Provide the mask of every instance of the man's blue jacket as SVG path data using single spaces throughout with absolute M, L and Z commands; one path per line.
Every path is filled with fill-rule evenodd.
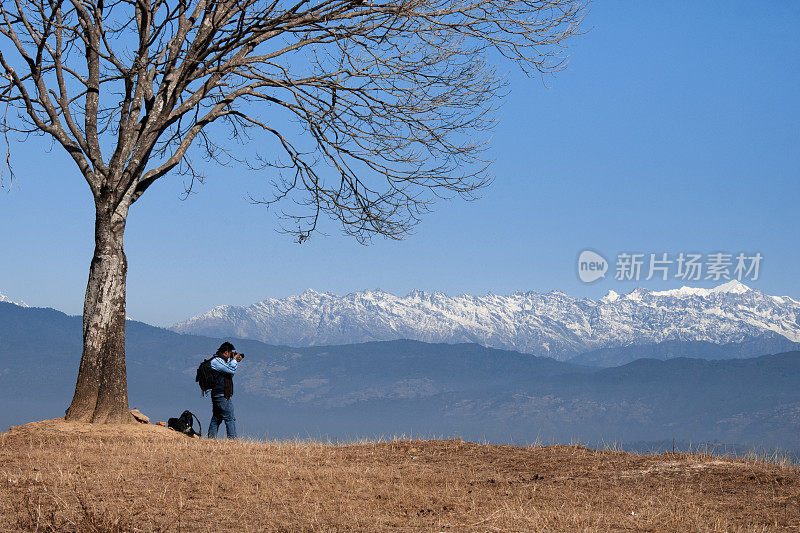
M 211 390 L 211 397 L 214 398 L 224 397 L 229 400 L 233 394 L 233 382 L 232 378 L 239 364 L 234 357 L 227 361 L 219 356 L 215 356 L 210 362 L 212 370 L 214 370 L 216 379 L 213 387 Z

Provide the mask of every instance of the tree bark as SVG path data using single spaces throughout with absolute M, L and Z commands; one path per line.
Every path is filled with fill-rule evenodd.
M 126 280 L 127 262 L 123 247 L 123 240 L 128 205 L 117 205 L 110 196 L 96 199 L 95 249 L 90 268 L 83 313 L 83 350 L 74 397 L 65 417 L 69 421 L 118 424 L 135 422 L 129 410 L 125 356 Z

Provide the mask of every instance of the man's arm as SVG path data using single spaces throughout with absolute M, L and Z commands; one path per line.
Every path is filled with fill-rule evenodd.
M 215 357 L 210 361 L 212 369 L 217 371 L 222 372 L 233 375 L 238 367 L 238 361 L 232 357 L 227 363 L 223 358 L 219 357 Z

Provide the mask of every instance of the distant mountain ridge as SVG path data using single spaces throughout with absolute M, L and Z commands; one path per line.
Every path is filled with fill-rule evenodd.
M 664 361 L 682 357 L 715 360 L 749 358 L 764 354 L 787 352 L 800 350 L 800 343 L 793 342 L 775 333 L 767 334 L 747 341 L 719 344 L 703 341 L 665 341 L 653 344 L 640 344 L 627 346 L 604 348 L 583 353 L 571 358 L 568 362 L 595 366 L 612 367 L 626 364 L 642 358 L 656 359 Z
M 505 296 L 451 296 L 415 290 L 402 298 L 379 290 L 356 292 L 343 296 L 309 290 L 300 295 L 279 299 L 271 298 L 247 307 L 221 306 L 170 327 L 175 332 L 223 337 L 228 336 L 296 347 L 407 339 L 433 343 L 456 343 L 471 342 L 485 346 L 566 360 L 590 351 L 669 342 L 708 343 L 719 345 L 774 341 L 800 343 L 800 301 L 786 296 L 770 296 L 736 281 L 731 281 L 711 289 L 685 287 L 662 292 L 638 288 L 623 296 L 613 291 L 599 300 L 572 297 L 557 291 L 548 293 L 520 292 Z
M 800 438 L 800 351 L 744 359 L 715 361 L 677 357 L 662 361 L 643 359 L 615 368 L 590 367 L 470 344 L 431 344 L 407 340 L 299 348 L 269 345 L 253 340 L 236 340 L 236 347 L 247 355 L 235 377 L 236 422 L 242 434 L 256 437 L 342 439 L 396 435 L 459 436 L 469 440 L 524 444 L 534 441 L 608 443 L 706 441 L 799 450 Z M 37 419 L 62 416 L 72 396 L 81 353 L 82 318 L 51 310 L 0 303 L 0 406 L 0 429 Z M 202 397 L 195 381 L 196 365 L 220 346 L 222 339 L 179 334 L 134 321 L 127 322 L 126 361 L 130 402 L 155 420 L 165 420 L 187 409 L 199 416 L 205 428 L 210 415 L 210 399 Z

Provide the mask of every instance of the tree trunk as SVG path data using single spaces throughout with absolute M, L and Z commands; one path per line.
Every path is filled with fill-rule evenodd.
M 111 197 L 96 200 L 95 249 L 90 268 L 83 313 L 83 350 L 74 397 L 66 415 L 66 420 L 99 423 L 131 423 L 135 420 L 129 412 L 125 355 L 125 325 L 127 260 L 123 248 L 123 239 L 128 205 L 116 206 Z

